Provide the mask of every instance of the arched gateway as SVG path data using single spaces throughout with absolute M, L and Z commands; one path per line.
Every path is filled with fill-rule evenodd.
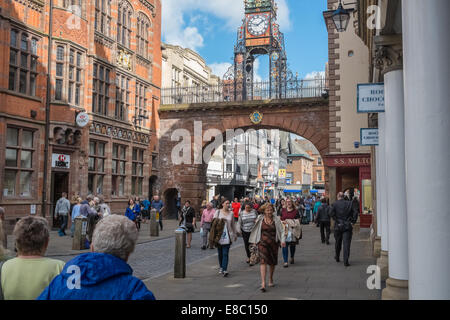
M 306 98 L 271 100 L 202 103 L 186 104 L 162 105 L 159 112 L 160 118 L 160 129 L 159 133 L 160 149 L 160 164 L 161 194 L 170 189 L 177 189 L 180 193 L 182 200 L 191 200 L 193 207 L 198 209 L 205 198 L 207 185 L 206 175 L 208 164 L 203 159 L 194 159 L 195 150 L 200 151 L 196 154 L 203 154 L 204 148 L 215 140 L 205 140 L 205 133 L 212 129 L 216 129 L 225 136 L 226 130 L 245 129 L 249 128 L 258 129 L 278 129 L 299 135 L 307 139 L 313 143 L 323 157 L 329 153 L 329 105 L 326 96 Z M 177 164 L 172 154 L 179 144 L 184 131 L 184 141 L 190 141 L 191 151 L 189 163 Z M 250 117 L 255 111 L 262 116 L 262 121 L 258 123 Z M 325 186 L 328 191 L 328 168 L 325 169 Z

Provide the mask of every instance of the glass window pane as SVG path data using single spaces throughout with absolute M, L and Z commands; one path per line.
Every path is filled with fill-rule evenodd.
M 60 61 L 64 61 L 64 47 L 62 46 L 58 46 L 57 49 L 57 60 Z
M 63 81 L 59 79 L 60 80 L 56 80 L 55 95 L 55 99 L 58 100 L 62 100 L 62 89 Z
M 29 55 L 25 53 L 21 53 L 21 64 L 20 62 L 21 67 L 26 69 L 28 66 L 28 61 L 27 63 L 28 56 Z
M 7 128 L 7 145 L 12 146 L 18 146 L 18 138 L 19 130 L 15 128 Z
M 19 92 L 25 94 L 26 94 L 26 84 L 27 72 L 22 70 L 20 71 L 19 86 Z
M 99 143 L 98 146 L 98 155 L 101 156 L 105 156 L 105 144 L 103 143 Z
M 136 192 L 136 177 L 132 177 L 131 192 L 132 195 L 135 195 L 136 194 L 135 190 Z
M 139 155 L 139 161 L 143 162 L 144 151 L 142 150 L 140 150 Z
M 15 85 L 16 79 L 16 73 L 17 69 L 15 68 L 10 68 L 9 77 L 9 84 L 8 89 L 13 91 L 16 90 L 16 83 Z
M 28 51 L 28 40 L 26 34 L 22 34 L 21 41 L 21 49 L 25 51 Z
M 17 47 L 17 32 L 15 30 L 11 30 L 10 37 L 10 45 L 14 47 Z
M 20 175 L 20 186 L 21 196 L 30 196 L 31 194 L 31 186 L 32 176 L 32 172 L 21 172 Z
M 75 54 L 73 50 L 70 50 L 70 54 L 69 59 L 70 64 L 72 64 L 73 66 L 74 62 L 74 54 Z
M 5 169 L 4 183 L 4 187 L 3 185 L 4 191 L 3 189 L 3 194 L 9 196 L 13 196 L 15 195 L 16 179 L 16 171 L 6 170 Z
M 120 149 L 120 159 L 121 159 L 125 160 L 126 158 L 126 151 L 125 147 L 122 146 Z
M 124 176 L 125 172 L 125 162 L 121 162 L 123 161 L 119 162 L 119 174 L 123 174 Z
M 136 163 L 132 163 L 132 175 L 136 175 L 137 170 L 136 169 L 137 164 Z
M 31 57 L 31 69 L 32 71 L 36 71 L 37 63 L 37 58 L 35 57 Z
M 10 52 L 10 64 L 15 65 L 17 64 L 17 53 L 16 51 L 11 49 Z
M 56 76 L 62 77 L 63 75 L 63 64 L 59 63 L 57 63 L 56 66 Z
M 93 69 L 93 77 L 96 78 L 97 78 L 97 64 L 94 64 Z
M 82 66 L 82 57 L 81 53 L 78 52 L 77 55 L 77 66 L 80 67 Z
M 89 147 L 89 153 L 90 155 L 94 155 L 96 154 L 95 149 L 95 142 L 90 142 Z
M 97 180 L 96 193 L 98 194 L 102 194 L 103 192 L 103 175 L 99 175 L 97 176 Z
M 75 91 L 75 105 L 79 105 L 80 101 L 80 86 L 76 86 Z
M 17 167 L 17 150 L 13 149 L 6 149 L 5 161 L 6 163 L 4 164 L 8 167 Z
M 140 164 L 138 166 L 138 174 L 141 176 L 143 176 L 143 166 L 144 165 Z
M 138 181 L 138 195 L 142 195 L 143 193 L 142 194 L 143 186 L 143 179 L 139 178 Z
M 74 79 L 74 67 L 69 67 L 69 79 L 72 80 Z
M 123 196 L 124 194 L 124 186 L 125 178 L 123 177 L 119 177 L 119 196 Z
M 37 39 L 33 38 L 31 41 L 31 50 L 32 54 L 37 55 Z
M 32 152 L 30 151 L 26 151 L 22 150 L 21 153 L 21 168 L 30 169 L 32 168 Z
M 118 158 L 118 145 L 113 145 L 113 158 Z
M 94 179 L 95 175 L 91 174 L 89 174 L 88 177 L 88 192 L 89 194 L 93 194 L 94 192 L 93 193 L 94 183 Z
M 137 160 L 137 152 L 138 150 L 137 149 L 133 149 L 133 151 L 132 160 L 135 161 Z
M 33 133 L 34 132 L 30 131 L 23 130 L 22 133 L 22 147 L 28 148 L 32 148 L 33 146 Z
M 95 158 L 90 157 L 89 159 L 88 166 L 88 170 L 91 171 L 95 171 Z
M 73 83 L 69 83 L 68 95 L 68 99 L 69 103 L 73 103 L 73 89 L 74 85 Z M 93 98 L 93 101 L 95 101 L 95 98 Z
M 117 162 L 116 160 L 112 160 L 112 174 L 117 174 Z
M 76 72 L 76 81 L 79 82 L 81 81 L 81 70 L 77 69 Z
M 97 172 L 104 172 L 104 159 L 97 159 Z

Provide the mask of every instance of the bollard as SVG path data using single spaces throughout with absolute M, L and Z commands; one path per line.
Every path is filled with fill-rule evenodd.
M 176 238 L 175 245 L 175 251 L 174 272 L 174 278 L 185 278 L 186 276 L 186 230 L 180 228 L 175 231 Z
M 85 249 L 85 245 L 87 230 L 87 223 L 88 219 L 86 217 L 82 216 L 78 216 L 75 220 L 75 227 L 73 241 L 72 250 L 83 250 Z
M 158 212 L 154 209 L 152 209 L 150 215 L 150 236 L 157 237 L 159 236 L 159 229 Z

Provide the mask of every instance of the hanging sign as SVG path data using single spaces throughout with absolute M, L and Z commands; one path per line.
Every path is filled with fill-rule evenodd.
M 88 124 L 90 119 L 88 114 L 84 112 L 80 112 L 77 116 L 76 118 L 76 122 L 77 126 L 82 128 L 86 126 Z
M 69 169 L 70 169 L 70 157 L 69 155 L 59 154 L 52 154 L 52 168 Z
M 378 146 L 379 144 L 379 129 L 377 128 L 362 128 L 361 131 L 361 145 L 364 146 Z
M 384 83 L 371 83 L 367 84 L 357 84 L 357 113 L 372 113 L 385 112 L 385 102 L 384 87 Z

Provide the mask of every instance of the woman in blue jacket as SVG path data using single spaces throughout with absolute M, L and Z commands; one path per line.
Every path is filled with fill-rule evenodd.
M 62 271 L 39 296 L 37 300 L 155 300 L 153 293 L 149 291 L 143 282 L 132 275 L 133 271 L 127 262 L 130 255 L 134 251 L 138 236 L 135 226 L 129 219 L 120 215 L 110 215 L 99 221 L 95 229 L 90 253 L 81 254 L 67 263 Z
M 128 202 L 128 205 L 125 214 L 125 216 L 131 220 L 131 221 L 135 222 L 136 220 L 136 216 L 134 203 L 133 199 L 130 198 Z

